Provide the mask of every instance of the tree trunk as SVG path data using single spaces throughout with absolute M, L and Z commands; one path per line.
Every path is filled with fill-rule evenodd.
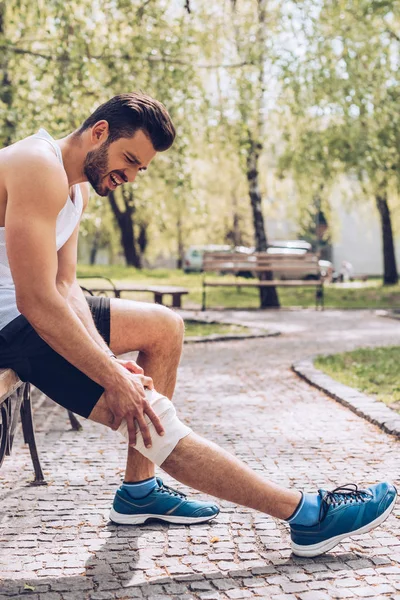
M 232 207 L 233 211 L 232 232 L 232 237 L 234 246 L 238 246 L 242 245 L 242 235 L 240 225 L 240 218 L 238 212 L 238 201 L 236 193 L 232 193 Z
M 383 247 L 384 277 L 384 285 L 398 284 L 398 276 L 394 246 L 390 211 L 387 201 L 387 193 L 376 194 L 376 204 L 380 215 Z
M 120 230 L 120 238 L 127 265 L 133 266 L 140 269 L 141 267 L 141 262 L 139 253 L 137 252 L 134 234 L 134 228 L 133 215 L 134 213 L 133 194 L 132 190 L 123 190 L 123 197 L 125 208 L 123 212 L 117 204 L 114 192 L 110 191 L 108 197 L 112 210 Z
M 181 215 L 179 214 L 177 221 L 177 244 L 178 248 L 177 249 L 178 251 L 177 266 L 178 270 L 183 268 L 184 260 L 184 245 L 183 241 L 182 222 Z
M 90 255 L 89 262 L 90 260 L 90 265 L 94 265 L 95 263 L 97 253 L 98 249 L 97 241 L 98 240 L 94 239 L 90 251 Z
M 250 201 L 252 210 L 255 238 L 256 252 L 266 252 L 268 246 L 262 210 L 262 200 L 259 183 L 258 161 L 261 148 L 260 145 L 251 140 L 247 156 L 247 169 L 246 174 L 248 182 Z M 260 308 L 279 308 L 280 305 L 276 287 L 263 287 L 259 289 L 260 293 Z M 273 278 L 273 272 L 259 274 L 260 281 L 271 281 Z

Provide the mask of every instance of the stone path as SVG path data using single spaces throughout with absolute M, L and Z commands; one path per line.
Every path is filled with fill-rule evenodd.
M 107 516 L 114 492 L 123 474 L 126 447 L 117 434 L 85 421 L 83 432 L 71 432 L 65 411 L 46 400 L 36 412 L 38 444 L 49 487 L 33 488 L 26 485 L 32 471 L 28 450 L 22 445 L 20 431 L 11 457 L 6 459 L 0 471 L 1 518 L 0 531 L 0 599 L 28 597 L 35 600 L 100 600 L 134 598 L 197 600 L 264 598 L 275 600 L 324 600 L 332 598 L 390 598 L 400 600 L 400 506 L 380 529 L 337 547 L 334 551 L 316 559 L 296 559 L 290 553 L 287 525 L 248 509 L 222 501 L 222 513 L 212 524 L 188 527 L 168 526 L 154 523 L 140 528 L 111 525 Z M 388 478 L 399 485 L 399 442 L 300 380 L 290 370 L 291 363 L 305 356 L 319 352 L 349 349 L 363 345 L 399 344 L 400 323 L 377 317 L 371 312 L 308 311 L 296 312 L 276 312 L 216 313 L 221 317 L 283 331 L 280 337 L 186 346 L 175 399 L 180 415 L 197 431 L 230 450 L 263 475 L 285 485 L 296 485 L 310 492 L 317 486 L 333 486 L 353 481 L 367 483 Z

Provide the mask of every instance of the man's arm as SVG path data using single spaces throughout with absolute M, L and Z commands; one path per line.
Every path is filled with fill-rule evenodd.
M 138 422 L 146 443 L 150 436 L 144 417 L 145 412 L 151 418 L 158 432 L 162 431 L 161 423 L 146 401 L 143 385 L 151 384 L 151 380 L 141 375 L 133 375 L 115 360 L 111 360 L 92 338 L 68 302 L 58 290 L 56 282 L 57 275 L 56 222 L 59 212 L 65 204 L 68 193 L 68 184 L 65 172 L 55 156 L 30 150 L 12 154 L 7 165 L 6 189 L 8 194 L 5 226 L 7 251 L 16 291 L 17 307 L 38 333 L 51 347 L 68 361 L 106 389 L 106 399 L 115 418 L 114 426 L 118 427 L 122 420 L 126 418 L 130 433 L 130 444 L 136 439 L 134 420 Z
M 76 278 L 78 240 L 79 230 L 79 223 L 69 239 L 58 252 L 58 256 L 57 287 L 60 292 L 67 300 L 69 304 L 81 321 L 92 338 L 106 354 L 113 357 L 115 356 L 109 348 L 97 329 L 84 294 Z M 119 362 L 126 368 L 133 373 L 139 374 L 143 373 L 143 369 L 132 360 L 120 360 Z M 89 190 L 87 184 L 80 184 L 83 200 L 83 211 L 87 206 L 89 198 Z
M 57 289 L 66 300 L 77 315 L 91 337 L 104 352 L 109 356 L 113 356 L 113 354 L 98 331 L 93 320 L 91 312 L 83 292 L 78 283 L 76 277 L 77 255 L 79 228 L 79 222 L 72 235 L 58 252 L 58 266 L 56 280 Z M 86 209 L 89 198 L 89 190 L 87 184 L 81 184 L 80 186 L 83 199 L 83 211 Z

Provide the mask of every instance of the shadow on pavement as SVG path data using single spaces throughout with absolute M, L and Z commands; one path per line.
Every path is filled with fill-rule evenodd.
M 149 581 L 140 565 L 143 559 L 140 555 L 140 536 L 151 529 L 158 530 L 165 525 L 152 523 L 139 529 L 126 526 L 116 526 L 110 523 L 104 528 L 111 533 L 110 537 L 104 539 L 104 544 L 81 566 L 86 570 L 81 574 L 72 576 L 64 575 L 49 577 L 10 579 L 0 579 L 0 600 L 28 598 L 32 600 L 123 600 L 132 598 L 195 600 L 201 597 L 218 598 L 218 592 L 241 589 L 252 590 L 255 596 L 268 598 L 268 587 L 275 593 L 277 582 L 274 578 L 282 580 L 286 577 L 289 586 L 292 578 L 296 582 L 296 574 L 312 573 L 330 570 L 330 578 L 334 578 L 334 571 L 353 570 L 348 561 L 358 561 L 365 557 L 355 553 L 329 554 L 313 559 L 301 559 L 293 556 L 286 560 L 265 560 L 265 565 L 242 569 L 240 561 L 235 569 L 223 573 L 215 564 L 215 569 L 196 572 L 196 563 L 188 567 L 188 573 L 175 575 L 169 573 L 167 566 L 163 568 L 164 573 L 156 574 Z M 146 556 L 152 556 L 151 545 L 147 544 L 145 550 Z M 160 557 L 159 547 L 154 546 L 155 553 Z M 232 597 L 242 597 L 233 593 Z

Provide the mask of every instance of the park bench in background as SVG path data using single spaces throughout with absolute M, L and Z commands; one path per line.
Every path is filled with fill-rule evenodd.
M 19 413 L 21 417 L 22 429 L 25 443 L 29 445 L 30 452 L 35 474 L 33 485 L 45 485 L 45 482 L 37 450 L 33 422 L 30 389 L 30 384 L 21 381 L 13 370 L 9 369 L 0 369 L 0 468 L 6 455 L 10 455 L 13 444 Z M 68 411 L 71 424 L 73 429 L 78 430 L 82 428 L 74 414 Z
M 125 283 L 117 284 L 110 279 L 104 276 L 84 276 L 78 278 L 78 280 L 87 279 L 96 280 L 100 279 L 106 282 L 105 284 L 100 284 L 96 282 L 92 284 L 88 283 L 81 286 L 83 290 L 91 295 L 105 295 L 112 294 L 115 298 L 120 298 L 123 292 L 148 292 L 153 293 L 155 303 L 164 304 L 163 300 L 165 295 L 172 295 L 172 307 L 181 308 L 181 296 L 189 293 L 188 289 L 180 287 L 147 284 Z
M 206 287 L 235 287 L 239 290 L 243 287 L 316 287 L 316 309 L 319 305 L 323 308 L 324 297 L 323 292 L 323 281 L 316 254 L 308 252 L 301 254 L 280 254 L 254 253 L 250 254 L 221 252 L 204 254 L 203 261 L 203 291 L 202 310 L 206 310 Z M 208 272 L 235 275 L 235 282 L 224 277 L 218 280 L 206 278 Z M 251 276 L 253 279 L 241 280 L 236 278 L 241 275 Z M 258 276 L 269 275 L 271 279 L 259 280 Z M 307 278 L 299 278 L 305 274 Z

